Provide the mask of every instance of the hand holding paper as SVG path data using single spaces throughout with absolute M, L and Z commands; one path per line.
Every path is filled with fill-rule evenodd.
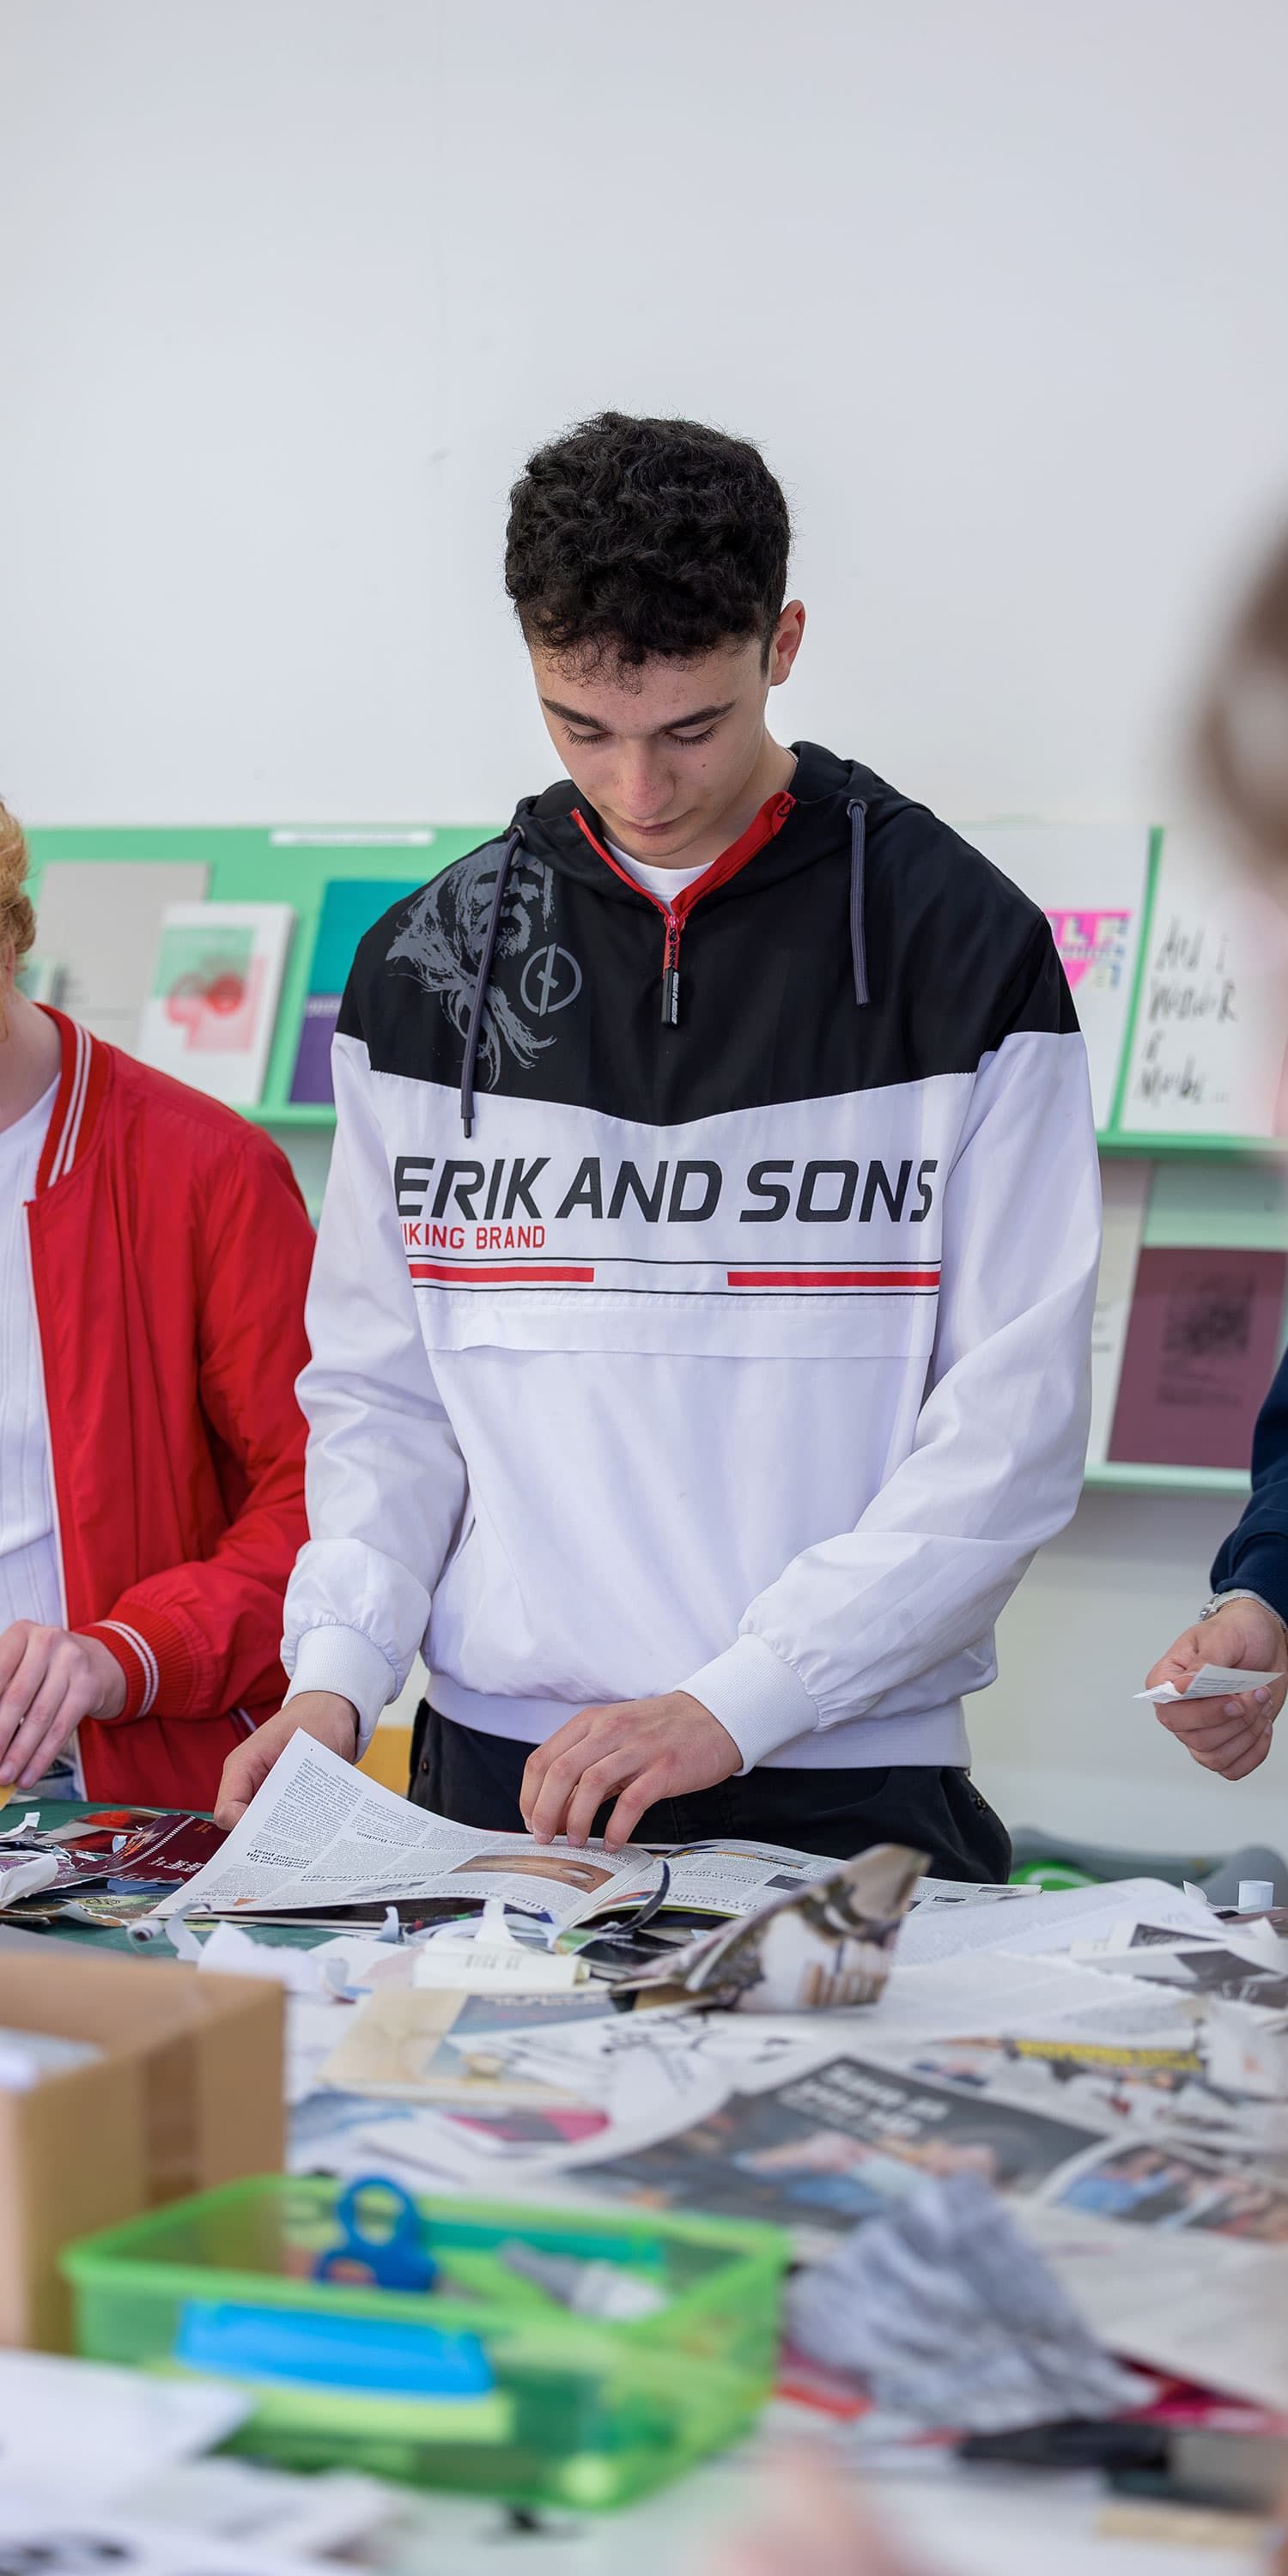
M 1160 1723 L 1179 1737 L 1196 1761 L 1230 1779 L 1241 1779 L 1261 1764 L 1270 1750 L 1274 1724 L 1288 1688 L 1288 1638 L 1280 1621 L 1257 1600 L 1232 1600 L 1210 1618 L 1187 1629 L 1152 1669 L 1141 1697 L 1154 1700 Z

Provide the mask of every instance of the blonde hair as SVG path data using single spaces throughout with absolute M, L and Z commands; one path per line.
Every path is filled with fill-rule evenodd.
M 4 804 L 0 801 L 0 955 L 10 947 L 19 960 L 32 948 L 35 938 L 35 915 L 25 885 L 29 859 L 28 845 L 21 825 Z

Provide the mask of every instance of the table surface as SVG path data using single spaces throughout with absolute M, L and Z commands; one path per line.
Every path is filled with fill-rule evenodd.
M 1180 2547 L 1174 2535 L 1117 2537 L 1099 2530 L 1107 2500 L 1098 2480 L 960 2469 L 937 2462 L 933 2467 L 882 2473 L 869 2481 L 868 2503 L 907 2561 L 907 2576 L 1179 2576 L 1193 2565 L 1197 2576 L 1253 2576 L 1255 2545 Z M 537 2531 L 515 2531 L 497 2504 L 443 2494 L 428 2501 L 436 2559 L 451 2576 L 495 2576 L 500 2557 L 514 2576 L 706 2576 L 724 2534 L 764 2526 L 766 2462 L 778 2440 L 833 2442 L 821 2420 L 816 2427 L 801 2409 L 772 2407 L 750 2447 L 714 2460 L 648 2502 L 602 2518 L 550 2517 Z M 63 1923 L 33 1929 L 0 1916 L 0 1954 L 35 1951 L 51 1940 L 156 1959 L 159 1946 L 141 1947 L 122 1932 Z M 94 1801 L 28 1801 L 46 1826 L 96 1811 Z M 310 1946 L 330 1935 L 299 1928 L 255 1926 L 257 1937 L 285 1946 Z M 858 2564 L 844 2576 L 873 2576 Z

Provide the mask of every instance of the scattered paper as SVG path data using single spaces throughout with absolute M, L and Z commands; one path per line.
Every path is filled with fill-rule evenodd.
M 103 2053 L 96 2044 L 26 2029 L 0 2027 L 0 2091 L 24 2093 L 49 2078 L 73 2072 L 100 2059 Z
M 1159 1705 L 1172 1703 L 1181 1699 L 1200 1700 L 1245 1694 L 1256 1689 L 1268 1687 L 1283 1677 L 1273 1670 L 1254 1670 L 1203 1664 L 1182 1691 L 1168 1681 L 1135 1694 L 1136 1699 Z
M 635 1971 L 621 1983 L 629 1990 L 654 1985 L 696 2004 L 771 2014 L 869 2005 L 881 1994 L 888 1976 L 895 1944 L 925 1857 L 896 1844 L 878 1844 L 808 1887 L 788 1890 L 733 1927 L 721 1929 L 664 1958 L 654 1970 Z
M 910 1915 L 899 1941 L 899 1961 L 901 1968 L 982 1949 L 1032 1955 L 1066 1952 L 1076 1943 L 1109 1938 L 1123 1921 L 1147 1920 L 1180 1931 L 1211 1931 L 1212 1915 L 1206 1904 L 1162 1882 L 1135 1878 L 1082 1889 L 1037 1894 L 1026 1906 L 968 1909 L 918 1908 Z
M 178 2528 L 126 2515 L 120 2508 L 69 2497 L 67 2461 L 44 2495 L 0 2492 L 0 2568 L 15 2576 L 38 2570 L 41 2576 L 94 2576 L 109 2568 L 115 2576 L 305 2576 L 310 2567 L 320 2576 L 327 2564 L 236 2541 L 225 2543 L 211 2539 L 203 2530 Z
M 588 1981 L 588 1965 L 574 1954 L 558 1954 L 530 1939 L 519 1939 L 507 1924 L 502 1903 L 489 1897 L 477 1926 L 449 1927 L 418 1942 L 411 1980 L 415 1987 L 533 1994 L 566 1990 Z
M 32 2352 L 0 2351 L 0 2479 L 36 2487 L 48 2481 L 53 2492 L 66 2494 L 69 2469 L 73 2464 L 77 2498 L 111 2496 L 164 2463 L 187 2458 L 222 2442 L 251 2411 L 242 2392 L 199 2379 L 169 2380 L 138 2371 Z M 0 2520 L 0 2533 L 12 2527 Z
M 1288 2250 L 1192 2229 L 1180 2239 L 1167 2228 L 1127 2225 L 1034 2200 L 1016 2212 L 1025 2235 L 1041 2250 L 1093 2333 L 1116 2352 L 1146 2365 L 1276 2410 L 1288 2410 Z
M 169 2467 L 122 2493 L 121 2506 L 132 2517 L 243 2545 L 249 2543 L 294 2557 L 325 2557 L 335 2575 L 335 2558 L 362 2564 L 387 2564 L 383 2550 L 376 2559 L 358 2546 L 390 2531 L 405 2510 L 406 2491 L 373 2478 L 336 2470 L 302 2474 L 275 2470 L 262 2460 L 218 2455 Z
M 1151 2384 L 1116 2364 L 1090 2334 L 1069 2297 L 993 2191 L 976 2176 L 966 2173 L 926 2183 L 789 2285 L 786 2324 L 794 2345 L 813 2359 L 864 2377 L 878 2406 L 922 2424 L 974 2431 L 1003 2431 L 1070 2418 L 1101 2418 L 1147 2403 Z

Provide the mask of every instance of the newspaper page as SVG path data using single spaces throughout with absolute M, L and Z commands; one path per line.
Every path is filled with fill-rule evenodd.
M 306 1909 L 323 1911 L 358 1902 L 433 1899 L 476 1901 L 492 1896 L 570 1929 L 659 1893 L 668 1879 L 666 1902 L 673 1907 L 736 1918 L 835 1873 L 836 1862 L 773 1845 L 732 1839 L 671 1847 L 540 1844 L 525 1834 L 491 1834 L 453 1823 L 387 1790 L 307 1735 L 297 1733 L 216 1856 L 189 1879 L 181 1897 L 166 1900 L 156 1911 L 248 1915 Z
M 423 1898 L 478 1900 L 491 1896 L 569 1927 L 603 1904 L 641 1901 L 661 1885 L 661 1864 L 653 1855 L 628 1846 L 616 1853 L 595 1847 L 540 1846 L 524 1835 L 489 1835 L 443 1819 L 380 1786 L 312 1738 L 298 1732 L 213 1860 L 156 1909 L 162 1917 L 181 1911 L 242 1916 L 296 1909 L 326 1910 L 357 1902 Z
M 649 1845 L 667 1862 L 670 1878 L 667 1907 L 738 1917 L 758 1908 L 764 1900 L 833 1875 L 836 1860 L 750 1840 L 733 1839 L 680 1845 Z
M 909 2194 L 925 2177 L 971 2171 L 1003 2192 L 1035 2192 L 1072 2159 L 1105 2143 L 1088 2125 L 1001 2101 L 976 2102 L 947 2086 L 858 2057 L 839 2055 L 805 2073 L 753 2095 L 735 2091 L 718 2110 L 668 2139 L 595 2168 L 595 2192 L 649 2208 L 709 2210 L 789 2226 L 805 2251 L 813 2251 Z
M 433 2174 L 486 2191 L 504 2167 L 537 2179 L 665 2136 L 718 2106 L 735 2083 L 747 2088 L 800 2070 L 828 2052 L 813 2030 L 676 2015 L 642 2002 L 624 2014 L 606 1987 L 532 1999 L 472 1996 L 439 1989 L 376 1993 L 357 2015 L 330 2013 L 332 2050 L 314 2049 L 311 2094 L 295 2101 L 290 2156 L 294 2170 L 352 2173 L 378 2164 L 405 2179 Z M 308 2007 L 317 2023 L 327 2019 L 327 2007 Z
M 1130 1879 L 1087 1888 L 1031 1895 L 1025 1903 L 956 1907 L 937 1904 L 915 1908 L 900 1941 L 900 1965 L 930 1963 L 973 1950 L 1003 1950 L 1031 1955 L 1066 1952 L 1076 1944 L 1111 1940 L 1123 1920 L 1150 1922 L 1178 1933 L 1210 1934 L 1215 1920 L 1205 1902 L 1161 1882 L 1145 1879 Z
M 1104 2343 L 1134 2360 L 1260 2405 L 1288 2412 L 1288 2246 L 1242 2241 L 1225 2233 L 1187 2231 L 1182 2246 L 1168 2227 L 1126 2225 L 1061 2204 L 1032 2199 L 1015 2210 L 1019 2223 L 1046 2260 L 1086 2322 Z

